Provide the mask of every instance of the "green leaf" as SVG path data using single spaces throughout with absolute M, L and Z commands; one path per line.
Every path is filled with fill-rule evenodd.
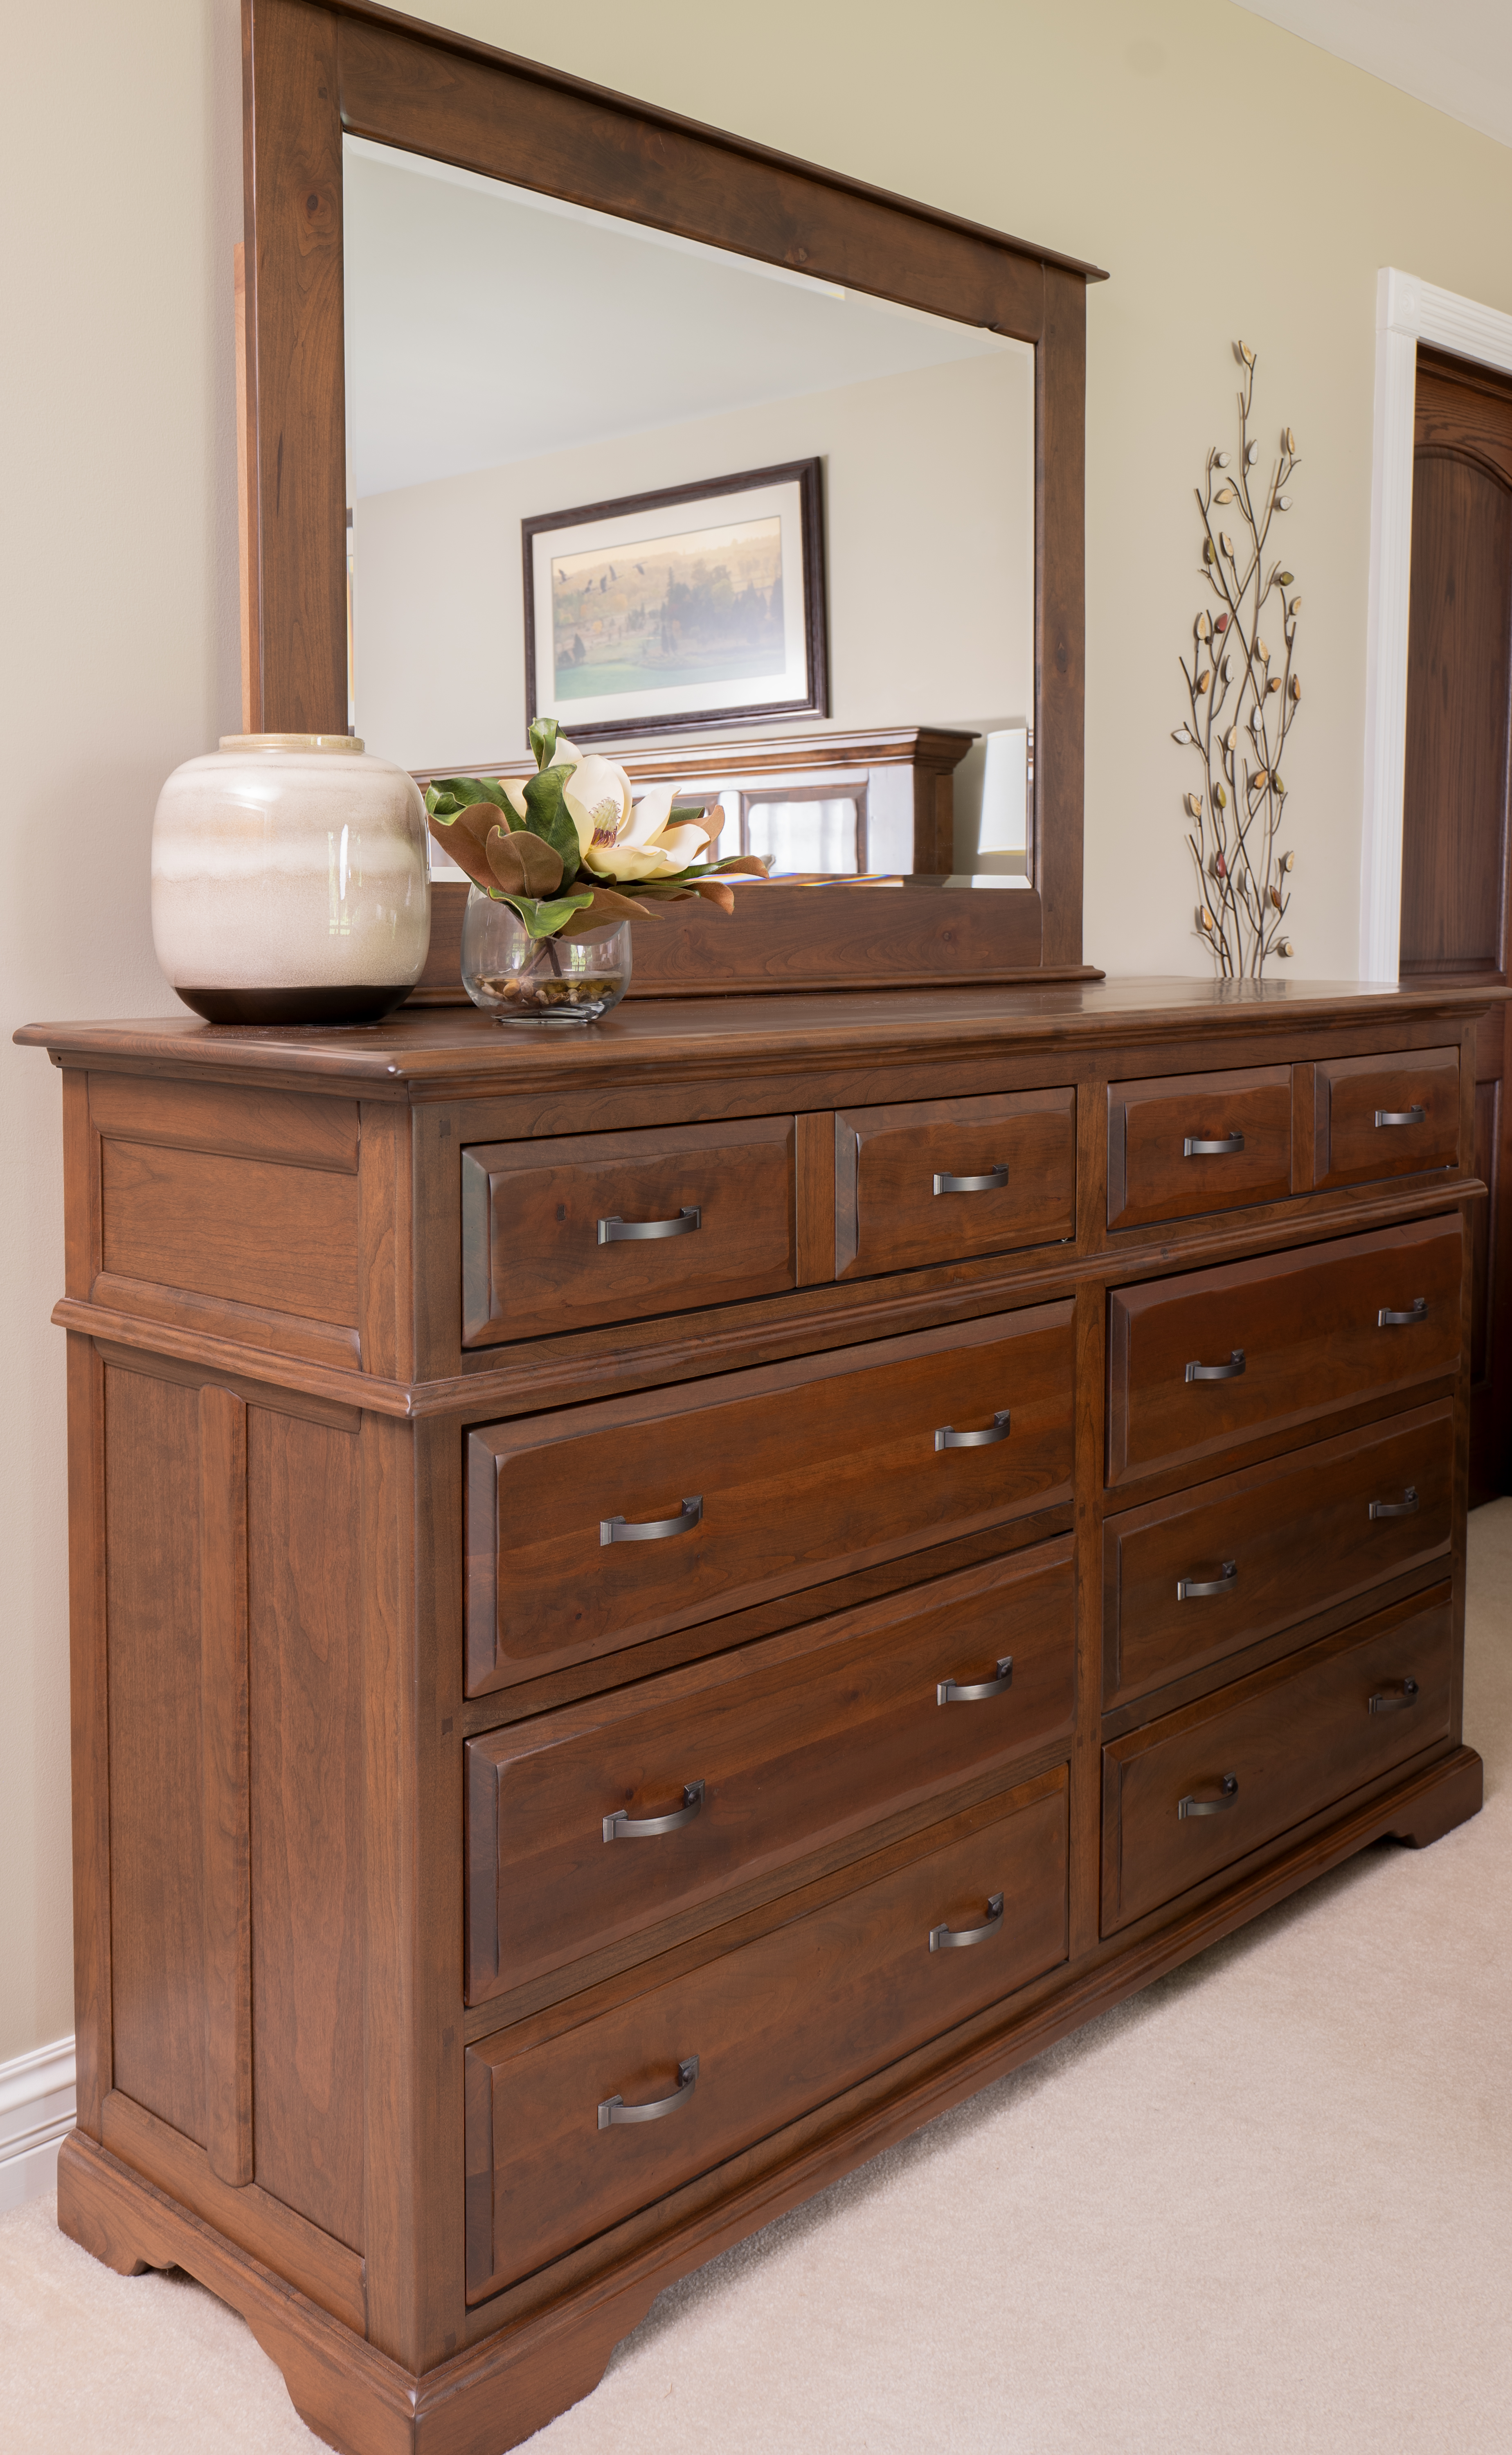
M 538 771 L 544 771 L 550 767 L 559 730 L 556 720 L 536 720 L 530 724 L 528 736 L 531 748 L 535 758 Z
M 501 784 L 496 780 L 467 778 L 433 779 L 431 790 L 453 801 L 459 807 L 485 802 L 505 813 L 510 823 L 518 824 Z
M 549 901 L 501 894 L 494 889 L 494 900 L 505 903 L 514 911 L 533 939 L 540 940 L 555 935 L 574 913 L 594 902 L 590 894 L 575 894 Z
M 546 768 L 527 781 L 524 789 L 530 829 L 553 847 L 562 859 L 564 881 L 569 886 L 581 869 L 581 856 L 576 827 L 563 799 L 563 786 L 573 770 L 563 767 Z

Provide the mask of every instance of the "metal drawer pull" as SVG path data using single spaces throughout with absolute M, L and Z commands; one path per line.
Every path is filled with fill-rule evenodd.
M 1004 1896 L 1000 1892 L 990 1897 L 987 1905 L 988 1916 L 985 1924 L 955 1931 L 943 1923 L 931 1930 L 929 1936 L 929 1948 L 932 1953 L 944 1949 L 968 1947 L 986 1939 L 999 1930 L 1003 1917 Z
M 1246 1369 L 1244 1349 L 1238 1349 L 1231 1351 L 1231 1360 L 1225 1365 L 1206 1365 L 1197 1362 L 1189 1362 L 1185 1369 L 1185 1379 L 1187 1383 L 1201 1381 L 1222 1381 L 1241 1376 Z
M 964 1194 L 1005 1188 L 1009 1181 L 1009 1169 L 1005 1164 L 994 1164 L 986 1173 L 958 1175 L 937 1171 L 933 1178 L 933 1191 L 936 1196 L 946 1194 Z
M 985 1681 L 970 1684 L 961 1684 L 949 1677 L 937 1685 L 937 1704 L 942 1706 L 957 1702 L 971 1702 L 988 1700 L 1005 1693 L 1012 1687 L 1013 1670 L 1013 1657 L 998 1657 L 996 1677 Z
M 1226 1561 L 1222 1566 L 1220 1576 L 1215 1580 L 1179 1579 L 1177 1584 L 1177 1596 L 1179 1600 L 1220 1595 L 1233 1590 L 1237 1583 L 1237 1561 Z
M 701 1779 L 683 1785 L 681 1809 L 662 1816 L 636 1819 L 631 1817 L 627 1810 L 618 1810 L 602 1818 L 602 1834 L 605 1844 L 620 1838 L 651 1837 L 684 1828 L 697 1816 L 704 1801 L 705 1782 Z
M 1224 1812 L 1236 1803 L 1239 1790 L 1238 1776 L 1225 1774 L 1220 1782 L 1221 1796 L 1215 1799 L 1200 1799 L 1190 1794 L 1179 1801 L 1178 1813 L 1179 1819 L 1216 1815 Z
M 699 2057 L 694 2056 L 678 2062 L 678 2086 L 674 2093 L 662 2099 L 637 2104 L 627 2104 L 618 2094 L 599 2103 L 597 2110 L 597 2127 L 602 2130 L 613 2125 L 644 2122 L 661 2119 L 686 2102 L 694 2093 L 699 2070 Z
M 1369 1697 L 1369 1711 L 1373 1714 L 1404 1709 L 1416 1703 L 1420 1691 L 1418 1682 L 1409 1676 L 1401 1682 L 1402 1693 L 1399 1694 L 1374 1694 Z
M 1211 1155 L 1227 1155 L 1241 1152 L 1245 1147 L 1243 1132 L 1240 1131 L 1221 1139 L 1183 1138 L 1183 1156 Z
M 1409 1485 L 1405 1490 L 1403 1500 L 1396 1503 L 1373 1501 L 1369 1504 L 1369 1515 L 1371 1520 L 1402 1518 L 1418 1512 L 1420 1504 L 1417 1489 Z
M 667 1519 L 630 1523 L 621 1513 L 599 1523 L 600 1547 L 619 1542 L 662 1540 L 682 1534 L 697 1526 L 701 1520 L 702 1501 L 701 1495 L 683 1498 L 678 1515 Z
M 1428 1304 L 1426 1299 L 1417 1297 L 1408 1310 L 1394 1310 L 1387 1308 L 1381 1309 L 1378 1313 L 1378 1327 L 1406 1326 L 1425 1320 L 1428 1314 Z
M 1004 1410 L 995 1412 L 994 1427 L 978 1430 L 958 1432 L 950 1425 L 935 1430 L 934 1446 L 937 1452 L 954 1449 L 968 1449 L 994 1445 L 1008 1437 L 1011 1427 L 1011 1410 Z
M 617 1214 L 597 1221 L 597 1243 L 602 1246 L 623 1241 L 651 1241 L 684 1235 L 697 1230 L 701 1224 L 701 1208 L 696 1206 L 680 1208 L 675 1218 L 642 1222 L 627 1222 Z
M 1423 1105 L 1415 1105 L 1403 1110 L 1396 1111 L 1378 1109 L 1374 1112 L 1376 1128 L 1420 1125 L 1426 1121 L 1426 1110 Z

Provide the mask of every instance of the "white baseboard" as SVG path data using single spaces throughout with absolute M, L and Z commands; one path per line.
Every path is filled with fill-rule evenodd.
M 75 2041 L 71 2035 L 0 2065 L 0 2214 L 53 2190 L 59 2141 L 73 2126 L 75 2112 Z

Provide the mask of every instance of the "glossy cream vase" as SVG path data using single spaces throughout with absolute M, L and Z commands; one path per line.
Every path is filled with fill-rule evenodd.
M 362 741 L 344 736 L 270 734 L 223 738 L 217 752 L 188 761 L 168 779 L 157 803 L 152 835 L 152 929 L 157 961 L 182 1001 L 210 1021 L 226 1025 L 373 1022 L 398 1004 L 420 977 L 429 948 L 430 904 L 425 812 L 419 792 L 407 771 L 365 753 Z

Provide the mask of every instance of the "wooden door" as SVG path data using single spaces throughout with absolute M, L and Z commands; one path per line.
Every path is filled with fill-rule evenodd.
M 1512 722 L 1512 379 L 1420 348 L 1418 360 L 1403 829 L 1401 970 L 1404 984 L 1426 978 L 1502 984 L 1512 977 L 1512 900 L 1508 893 L 1509 726 Z M 1476 1167 L 1491 1188 L 1491 1202 L 1475 1221 L 1472 1367 L 1471 1504 L 1512 1488 L 1512 1117 L 1508 1094 L 1508 1010 L 1498 1007 L 1481 1026 L 1475 1097 Z

